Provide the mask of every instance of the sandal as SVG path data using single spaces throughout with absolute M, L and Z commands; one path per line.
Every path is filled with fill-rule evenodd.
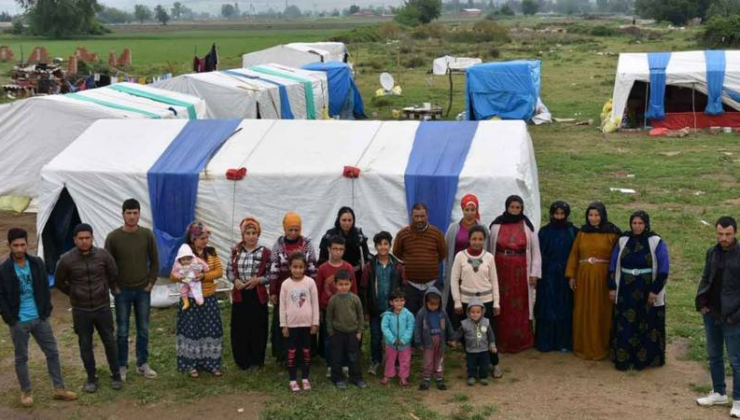
M 198 373 L 197 369 L 193 369 L 189 371 L 189 376 L 192 378 L 197 378 L 199 377 L 199 373 Z
M 217 369 L 213 371 L 212 370 L 212 374 L 216 377 L 218 378 L 223 376 L 223 374 L 221 370 Z

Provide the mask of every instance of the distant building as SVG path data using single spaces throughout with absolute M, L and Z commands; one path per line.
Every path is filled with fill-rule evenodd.
M 354 13 L 350 16 L 357 17 L 373 17 L 375 16 L 372 11 L 366 10 L 361 10 L 361 11 Z
M 460 16 L 478 16 L 482 15 L 482 10 L 474 8 L 465 8 L 467 9 L 462 9 L 460 12 Z

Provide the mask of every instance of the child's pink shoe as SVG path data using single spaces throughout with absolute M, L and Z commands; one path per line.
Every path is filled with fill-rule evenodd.
M 388 386 L 390 383 L 390 379 L 388 377 L 384 377 L 379 381 L 381 385 Z
M 401 378 L 400 381 L 400 385 L 405 388 L 409 386 L 409 383 L 407 379 L 403 378 Z
M 307 379 L 303 379 L 302 382 L 302 386 L 304 391 L 308 391 L 311 390 L 311 385 L 309 380 Z
M 293 393 L 297 393 L 301 391 L 301 390 L 297 382 L 298 381 L 290 381 L 289 385 L 291 390 Z

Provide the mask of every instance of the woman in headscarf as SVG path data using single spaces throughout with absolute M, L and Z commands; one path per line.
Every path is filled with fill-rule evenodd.
M 345 206 L 339 209 L 333 228 L 329 229 L 322 238 L 319 247 L 319 255 L 317 267 L 329 260 L 330 239 L 335 236 L 340 236 L 344 238 L 346 242 L 343 260 L 352 265 L 355 271 L 355 278 L 359 280 L 362 276 L 362 269 L 365 263 L 371 257 L 367 243 L 368 239 L 363 233 L 361 228 L 356 226 L 356 219 L 355 214 L 352 208 Z
M 458 315 L 455 310 L 454 303 L 450 297 L 451 283 L 451 272 L 455 257 L 458 253 L 467 249 L 469 245 L 469 231 L 473 226 L 480 225 L 479 202 L 477 197 L 472 194 L 468 194 L 462 197 L 460 204 L 463 215 L 462 219 L 458 222 L 453 222 L 448 228 L 445 235 L 445 242 L 447 245 L 447 255 L 444 265 L 444 287 L 442 301 L 442 307 L 446 309 L 455 330 L 459 329 L 462 314 Z
M 550 222 L 540 229 L 538 233 L 542 258 L 542 278 L 537 284 L 535 308 L 536 329 L 535 334 L 535 347 L 542 352 L 548 352 L 553 350 L 568 351 L 572 350 L 572 327 L 573 293 L 565 276 L 566 267 L 569 255 L 578 230 L 569 220 L 570 208 L 567 202 L 557 201 L 551 204 L 549 212 Z
M 574 293 L 573 324 L 573 350 L 575 355 L 586 360 L 600 360 L 608 357 L 612 318 L 612 303 L 609 297 L 607 282 L 611 252 L 621 232 L 615 225 L 608 221 L 607 211 L 602 202 L 594 202 L 586 209 L 586 222 L 578 233 L 571 249 L 565 274 Z
M 245 370 L 252 368 L 258 368 L 264 365 L 268 333 L 268 292 L 266 287 L 269 283 L 267 276 L 270 263 L 270 249 L 259 244 L 259 238 L 261 234 L 261 225 L 257 220 L 251 217 L 247 217 L 240 222 L 241 241 L 232 248 L 230 260 L 227 270 L 227 277 L 234 285 L 232 293 L 231 330 L 231 343 L 233 356 L 236 364 L 240 369 Z
M 203 222 L 195 221 L 188 226 L 186 233 L 186 243 L 189 244 L 195 256 L 207 262 L 208 266 L 208 271 L 202 274 L 200 278 L 204 302 L 201 306 L 191 302 L 189 309 L 185 310 L 179 307 L 176 327 L 177 341 L 176 348 L 178 371 L 187 371 L 191 377 L 197 377 L 200 371 L 207 371 L 218 377 L 222 376 L 221 368 L 223 344 L 223 329 L 216 295 L 216 280 L 222 277 L 223 273 L 220 259 L 217 254 L 215 248 L 208 246 L 211 232 Z M 171 281 L 177 281 L 181 280 L 173 275 Z
M 665 364 L 665 288 L 669 270 L 669 258 L 667 246 L 660 236 L 651 230 L 650 219 L 646 212 L 639 210 L 633 213 L 630 218 L 630 230 L 621 237 L 612 253 L 609 274 L 609 297 L 615 302 L 614 321 L 614 331 L 610 354 L 611 359 L 618 370 L 627 370 L 631 368 L 641 370 L 647 367 L 657 367 Z
M 279 303 L 278 298 L 282 284 L 290 275 L 289 258 L 293 253 L 300 252 L 306 256 L 307 265 L 305 274 L 315 280 L 316 275 L 316 256 L 311 239 L 302 236 L 302 221 L 300 215 L 294 212 L 287 212 L 283 219 L 284 235 L 278 238 L 271 251 L 270 262 L 270 270 L 268 276 L 269 282 L 270 300 L 273 306 L 272 329 L 271 333 L 272 353 L 278 362 L 282 362 L 286 360 L 287 341 L 282 334 L 282 330 L 279 323 L 279 317 L 275 316 L 279 311 Z
M 496 319 L 497 342 L 499 351 L 506 353 L 516 353 L 532 347 L 534 343 L 534 337 L 532 325 L 536 284 L 541 275 L 541 259 L 538 236 L 531 221 L 524 214 L 524 203 L 521 197 L 514 195 L 507 197 L 504 212 L 490 224 L 489 249 L 495 257 L 500 294 L 501 313 Z

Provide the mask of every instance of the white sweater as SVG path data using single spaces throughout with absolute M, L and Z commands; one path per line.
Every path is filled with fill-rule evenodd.
M 493 302 L 494 308 L 500 308 L 499 299 L 499 289 L 494 255 L 485 251 L 478 257 L 473 257 L 468 254 L 467 250 L 463 250 L 456 255 L 453 263 L 451 277 L 451 291 L 456 308 L 461 308 L 463 303 L 468 303 L 475 298 L 484 303 Z M 478 260 L 482 261 L 475 272 L 472 262 Z

